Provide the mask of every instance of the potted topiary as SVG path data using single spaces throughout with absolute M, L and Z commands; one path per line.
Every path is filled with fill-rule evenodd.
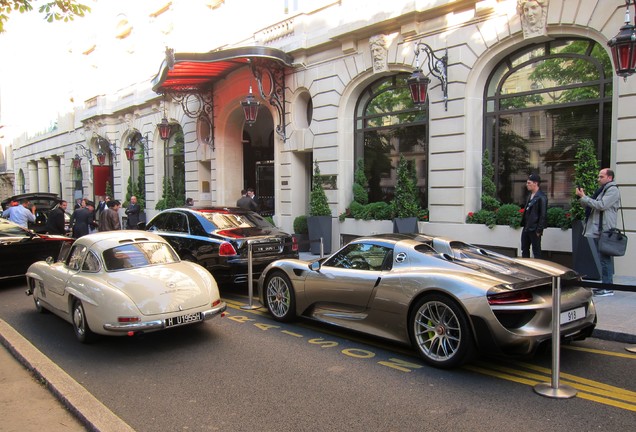
M 418 198 L 417 181 L 414 166 L 407 161 L 402 154 L 397 167 L 397 178 L 394 197 L 392 202 L 394 213 L 394 232 L 399 233 L 415 233 L 419 232 L 418 225 L 418 220 L 421 210 Z
M 322 183 L 322 179 L 317 160 L 314 165 L 313 187 L 310 196 L 310 205 L 308 221 L 308 230 L 311 253 L 316 255 L 320 254 L 320 241 L 322 238 L 323 246 L 323 252 L 326 254 L 331 252 L 332 219 L 332 215 Z
M 308 231 L 308 219 L 306 215 L 300 215 L 295 218 L 293 222 L 293 228 L 295 236 L 297 241 L 298 247 L 299 252 L 308 252 L 310 249 L 310 245 Z
M 585 210 L 578 201 L 578 198 L 573 191 L 570 213 L 572 217 L 572 257 L 573 263 L 572 267 L 588 279 L 596 280 L 601 279 L 601 272 L 599 256 L 596 250 L 596 246 L 592 238 L 583 236 L 583 225 L 585 222 Z M 575 175 L 574 177 L 575 187 L 582 187 L 585 191 L 587 195 L 592 195 L 598 186 L 597 179 L 599 168 L 594 142 L 590 139 L 581 139 L 575 157 L 575 165 L 574 163 Z

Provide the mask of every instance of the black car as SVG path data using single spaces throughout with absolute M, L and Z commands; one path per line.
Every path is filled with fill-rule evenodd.
M 36 192 L 34 193 L 27 193 L 13 196 L 2 201 L 2 208 L 4 212 L 11 204 L 11 202 L 20 202 L 25 199 L 29 200 L 31 204 L 36 206 L 35 222 L 29 222 L 28 228 L 37 233 L 46 233 L 46 223 L 49 212 L 57 208 L 61 199 L 57 194 L 53 193 Z M 68 233 L 70 223 L 71 213 L 65 212 L 65 226 Z
M 262 270 L 270 263 L 278 259 L 289 258 L 298 258 L 297 244 L 292 235 L 281 231 L 257 213 L 239 208 L 217 207 L 186 207 L 164 210 L 149 221 L 145 229 L 160 235 L 170 243 L 183 260 L 195 262 L 207 268 L 219 283 L 245 283 L 248 277 L 248 240 L 251 245 L 253 279 L 257 279 Z
M 37 234 L 8 220 L 0 218 L 0 268 L 0 279 L 12 278 L 24 275 L 30 265 L 37 261 L 44 260 L 49 257 L 57 258 L 63 245 L 72 243 L 74 239 L 65 236 Z

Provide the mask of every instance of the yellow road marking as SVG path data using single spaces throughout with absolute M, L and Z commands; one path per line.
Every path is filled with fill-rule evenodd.
M 636 392 L 567 373 L 561 372 L 559 376 L 561 383 L 577 389 L 577 397 L 617 408 L 636 412 Z M 485 375 L 533 387 L 540 383 L 551 382 L 551 369 L 528 363 L 516 361 L 512 363 L 520 369 L 492 363 L 477 362 L 463 366 L 464 369 Z M 579 351 L 631 359 L 636 357 L 636 355 L 619 353 L 602 350 L 568 346 L 563 348 Z M 391 351 L 396 351 L 395 347 L 388 347 L 359 338 L 345 336 L 322 328 L 321 332 L 384 349 Z M 230 300 L 224 299 L 230 308 L 263 316 L 269 317 L 267 310 L 244 310 L 240 308 L 246 303 L 236 300 Z M 282 332 L 298 337 L 303 336 L 286 330 Z M 309 328 L 310 327 L 298 322 L 299 327 Z
M 576 347 L 567 345 L 569 346 L 562 346 L 562 348 L 570 350 L 586 352 L 611 356 L 622 358 L 636 359 L 636 354 L 620 353 L 603 350 L 594 349 L 581 347 Z

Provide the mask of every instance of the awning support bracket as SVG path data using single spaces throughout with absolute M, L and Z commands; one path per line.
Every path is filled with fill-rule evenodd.
M 285 85 L 285 69 L 276 62 L 255 58 L 250 61 L 252 72 L 257 82 L 261 97 L 277 110 L 278 118 L 278 124 L 276 127 L 276 132 L 283 141 L 286 142 L 285 113 L 285 99 L 284 95 Z M 263 79 L 265 76 L 265 84 Z M 269 88 L 265 87 L 269 84 Z

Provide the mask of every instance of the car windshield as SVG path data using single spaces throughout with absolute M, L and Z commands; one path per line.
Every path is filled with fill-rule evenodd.
M 141 243 L 128 244 L 109 249 L 103 252 L 103 257 L 106 268 L 108 271 L 143 267 L 152 265 L 165 264 L 179 262 L 179 258 L 171 247 L 164 243 L 158 242 L 139 242 Z
M 201 212 L 202 215 L 219 229 L 246 228 L 254 227 L 263 228 L 271 228 L 274 226 L 257 213 L 245 213 L 237 214 L 225 212 Z

